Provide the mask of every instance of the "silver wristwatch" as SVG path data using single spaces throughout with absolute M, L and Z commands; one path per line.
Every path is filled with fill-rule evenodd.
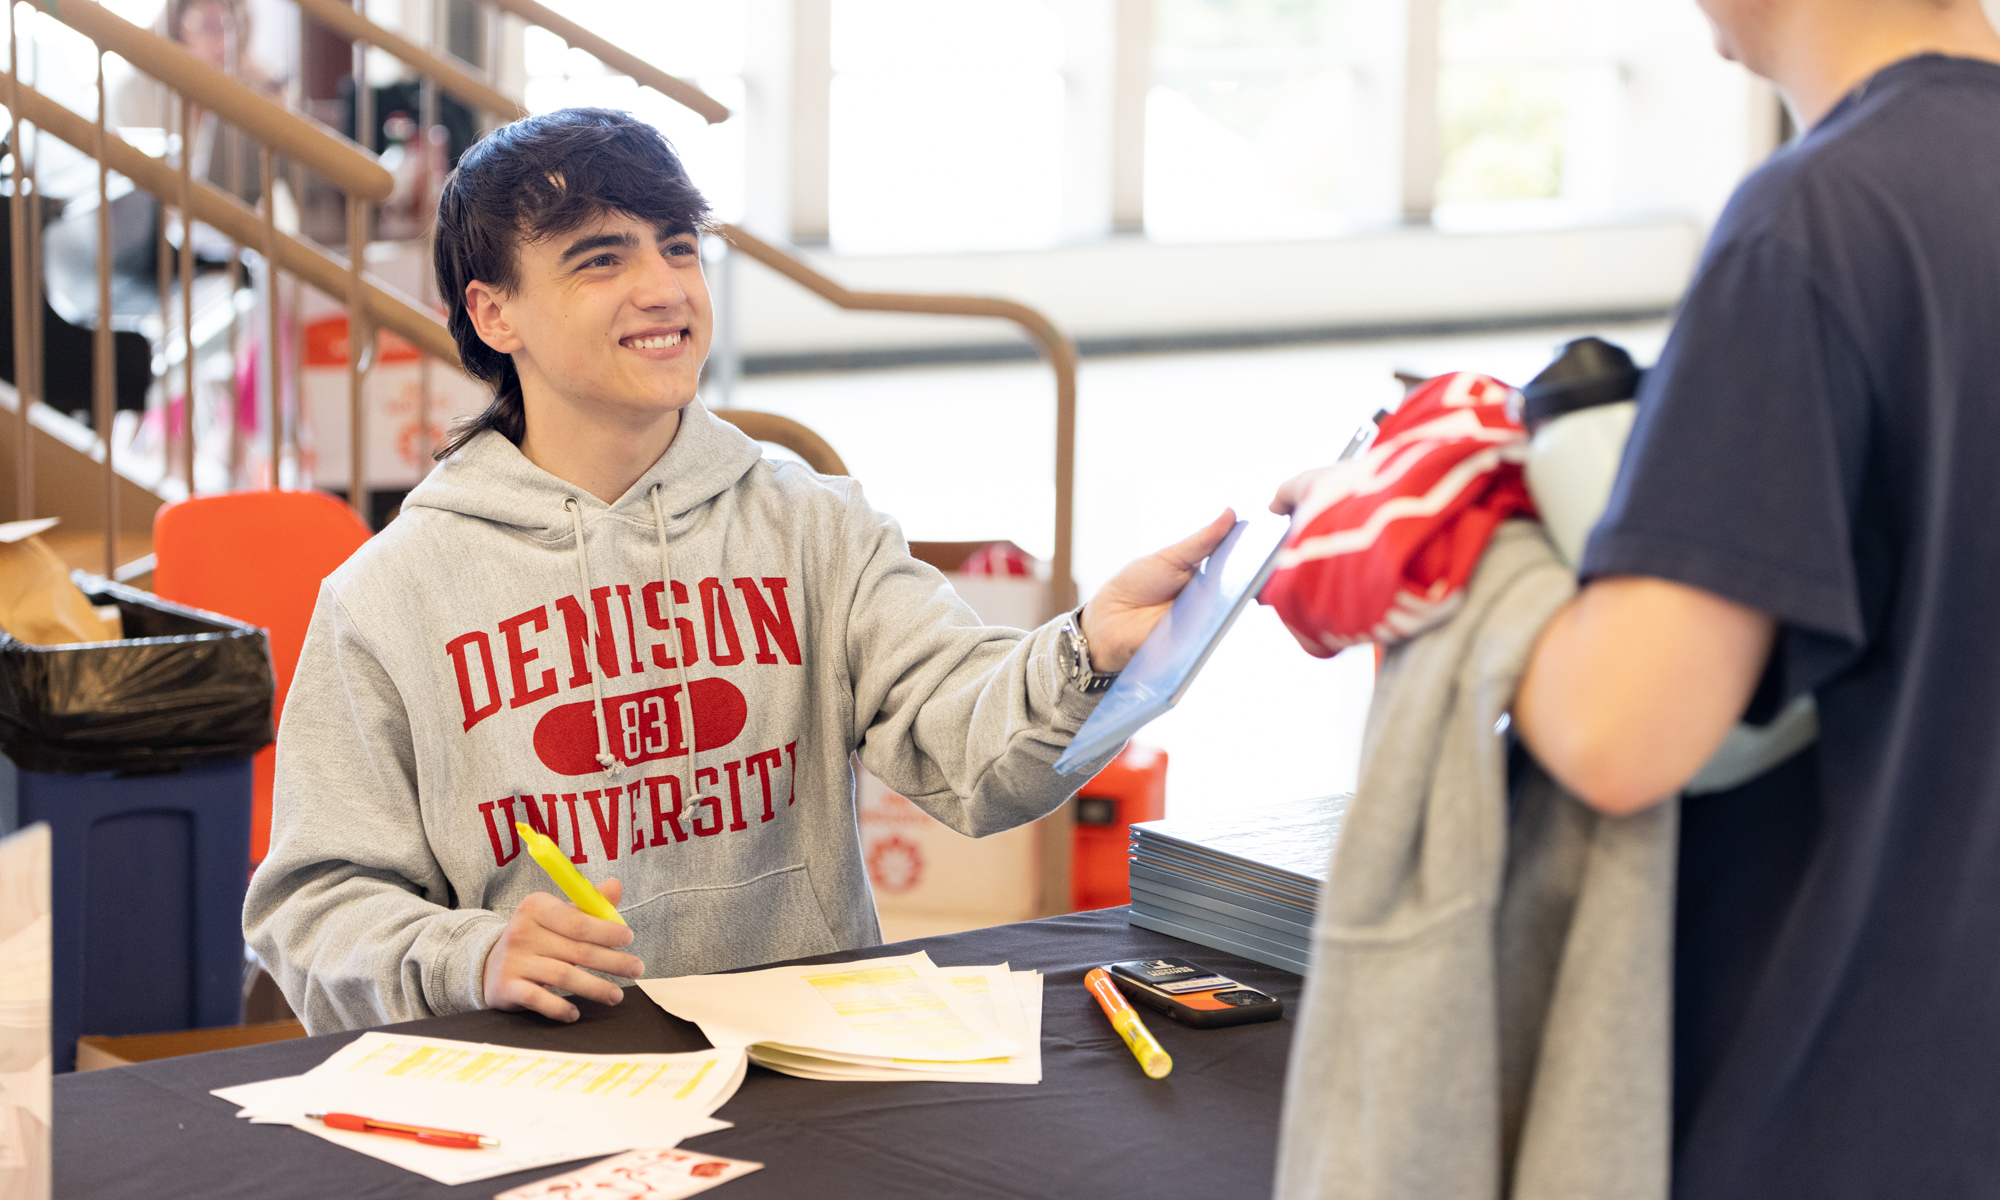
M 1117 678 L 1118 672 L 1104 673 L 1094 671 L 1091 664 L 1088 643 L 1081 626 L 1082 607 L 1064 615 L 1058 634 L 1057 651 L 1063 673 L 1073 688 L 1084 695 L 1095 695 L 1106 691 Z

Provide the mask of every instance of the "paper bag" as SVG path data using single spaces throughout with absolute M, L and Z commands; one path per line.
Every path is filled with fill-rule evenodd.
M 69 568 L 37 535 L 56 525 L 56 518 L 0 524 L 0 629 L 22 642 L 44 646 L 119 640 L 121 632 L 116 621 L 107 622 L 81 590 L 71 581 Z

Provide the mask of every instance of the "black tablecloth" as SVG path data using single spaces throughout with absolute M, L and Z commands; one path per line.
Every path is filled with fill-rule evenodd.
M 788 1197 L 934 1200 L 1043 1197 L 1263 1197 L 1271 1191 L 1283 1074 L 1299 977 L 1127 925 L 1124 909 L 1111 909 L 804 960 L 814 962 L 926 950 L 942 966 L 1001 962 L 1046 973 L 1041 1085 L 809 1082 L 752 1066 L 739 1092 L 716 1113 L 736 1127 L 685 1141 L 689 1149 L 765 1163 L 765 1169 L 716 1189 L 723 1200 Z M 54 1194 L 63 1200 L 100 1198 L 483 1197 L 563 1170 L 552 1166 L 454 1189 L 287 1127 L 248 1124 L 209 1089 L 305 1072 L 358 1034 L 344 1033 L 58 1077 L 54 1087 Z M 1146 1021 L 1176 1062 L 1167 1080 L 1148 1081 L 1080 982 L 1087 968 L 1119 959 L 1184 956 L 1286 1001 L 1286 1020 L 1232 1028 L 1193 1031 L 1152 1013 Z M 482 1011 L 395 1027 L 431 1036 L 571 1052 L 676 1052 L 707 1046 L 696 1027 L 667 1015 L 635 987 L 613 1008 L 582 1002 L 579 1022 L 565 1026 L 528 1014 Z

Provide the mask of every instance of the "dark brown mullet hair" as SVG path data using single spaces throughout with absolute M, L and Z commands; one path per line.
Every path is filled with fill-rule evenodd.
M 467 372 L 494 388 L 494 398 L 482 413 L 458 422 L 433 457 L 442 460 L 488 429 L 496 430 L 518 446 L 526 430 L 520 383 L 512 358 L 489 347 L 474 329 L 465 302 L 466 285 L 477 279 L 508 293 L 519 287 L 519 247 L 570 232 L 608 213 L 621 212 L 654 225 L 662 238 L 707 231 L 711 210 L 666 138 L 654 127 L 617 110 L 578 107 L 525 118 L 492 132 L 469 148 L 443 186 L 437 217 L 433 257 L 440 295 L 448 307 L 447 322 Z

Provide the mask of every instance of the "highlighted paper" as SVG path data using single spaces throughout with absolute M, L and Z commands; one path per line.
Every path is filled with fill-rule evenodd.
M 1042 976 L 1032 971 L 1009 972 L 1005 965 L 941 968 L 949 980 L 1007 1036 L 1025 1047 L 1024 1052 L 1008 1058 L 973 1062 L 914 1062 L 910 1060 L 816 1053 L 807 1049 L 770 1044 L 753 1045 L 748 1051 L 752 1062 L 796 1076 L 822 1080 L 914 1081 L 923 1080 L 1033 1084 L 1041 1082 L 1039 1034 L 1042 1008 Z
M 1020 1050 L 921 953 L 911 955 L 867 960 L 850 964 L 781 967 L 738 974 L 690 976 L 639 981 L 639 986 L 666 1011 L 698 1025 L 716 1046 L 744 1047 L 763 1042 L 861 1055 L 933 1061 L 968 1061 L 1006 1057 Z
M 714 1044 L 745 1047 L 752 1062 L 802 1077 L 833 1080 L 946 1080 L 1033 1083 L 1040 1082 L 1041 977 L 1035 972 L 1010 973 L 1005 966 L 939 968 L 924 953 L 830 965 L 773 968 L 758 972 L 639 981 L 642 989 L 666 1010 L 697 1024 Z
M 961 1050 L 992 1058 L 993 1041 L 964 1018 L 964 1010 L 943 1002 L 947 997 L 936 989 L 936 980 L 920 977 L 912 964 L 879 967 L 873 966 L 802 976 L 850 1027 L 916 1058 L 957 1059 Z M 988 1020 L 987 1025 L 997 1033 L 997 1024 Z
M 363 1035 L 303 1076 L 216 1090 L 214 1094 L 241 1106 L 238 1115 L 256 1123 L 282 1123 L 450 1185 L 571 1160 L 609 1154 L 636 1147 L 667 1148 L 690 1136 L 724 1126 L 709 1116 L 740 1086 L 747 1063 L 740 1048 L 680 1054 L 577 1055 L 373 1032 Z M 305 1117 L 306 1112 L 351 1112 L 382 1120 L 473 1132 L 499 1139 L 499 1146 L 476 1150 L 445 1149 L 395 1137 L 335 1130 Z

